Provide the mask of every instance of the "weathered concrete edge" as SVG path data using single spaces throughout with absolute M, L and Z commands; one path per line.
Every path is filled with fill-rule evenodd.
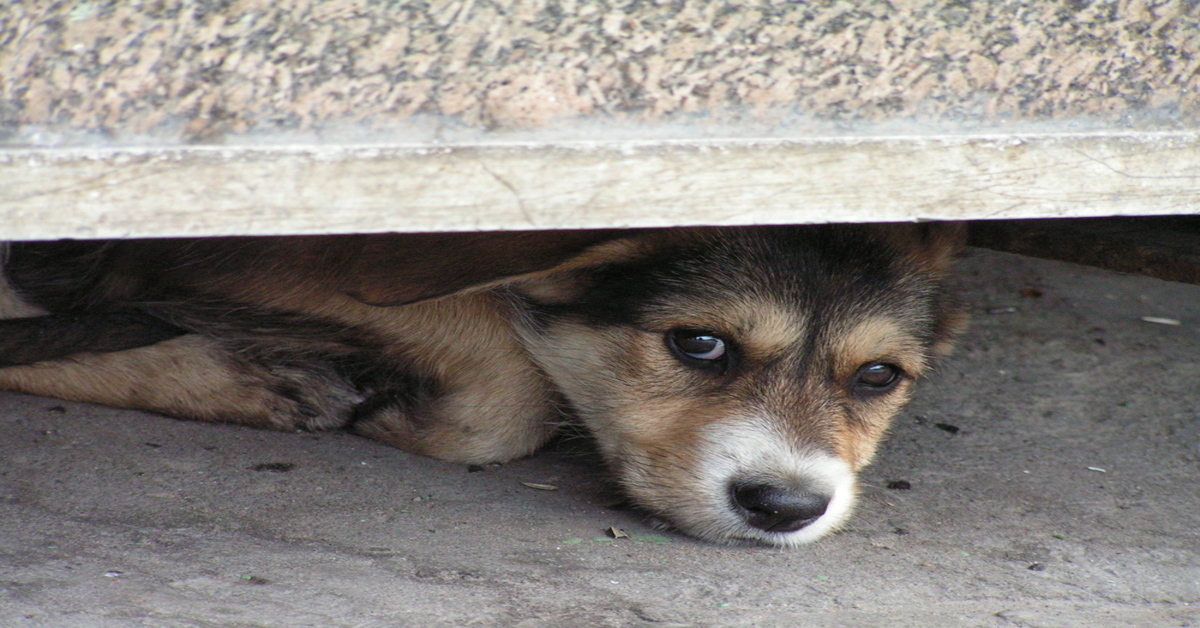
M 324 145 L 133 148 L 12 149 L 0 151 L 0 240 L 494 230 L 933 220 L 1184 214 L 1200 212 L 1200 131 L 964 136 L 846 137 L 776 140 L 767 139 L 530 143 L 462 145 Z

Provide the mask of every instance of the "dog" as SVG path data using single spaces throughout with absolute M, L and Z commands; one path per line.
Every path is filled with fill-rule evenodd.
M 856 498 L 856 473 L 868 463 L 915 381 L 949 348 L 963 317 L 944 280 L 966 236 L 958 223 L 928 223 L 449 234 L 410 234 L 10 243 L 5 253 L 0 312 L 0 389 L 149 411 L 184 418 L 286 430 L 348 429 L 417 454 L 472 464 L 507 461 L 534 452 L 564 424 L 582 424 L 630 500 L 679 531 L 712 542 L 792 546 L 815 540 L 844 524 Z

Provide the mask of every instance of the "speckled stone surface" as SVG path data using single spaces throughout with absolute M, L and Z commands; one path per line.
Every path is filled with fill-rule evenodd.
M 379 130 L 402 128 L 416 117 L 489 132 L 598 120 L 640 123 L 697 119 L 732 124 L 777 124 L 798 118 L 832 124 L 922 119 L 974 123 L 1079 119 L 1117 126 L 1194 126 L 1200 111 L 1200 9 L 1194 1 L 1147 2 L 914 0 L 813 2 L 464 0 L 414 2 L 387 0 L 24 1 L 0 5 L 0 125 L 11 146 L 30 128 L 118 137 L 139 136 L 171 141 L 211 142 L 249 131 L 309 131 L 347 122 Z

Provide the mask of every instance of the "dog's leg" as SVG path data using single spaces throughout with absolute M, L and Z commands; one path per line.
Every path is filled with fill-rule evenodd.
M 550 392 L 540 378 L 530 379 L 511 372 L 492 372 L 490 381 L 456 382 L 449 387 L 427 388 L 417 391 L 384 391 L 366 402 L 361 408 L 353 425 L 356 432 L 408 451 L 445 460 L 470 464 L 506 461 L 530 454 L 548 440 L 562 420 Z
M 500 462 L 527 455 L 546 442 L 562 422 L 562 403 L 514 333 L 512 319 L 518 316 L 507 299 L 488 293 L 402 307 L 403 315 L 390 322 L 392 331 L 405 340 L 394 345 L 398 352 L 391 357 L 408 370 L 405 376 L 392 375 L 368 386 L 378 392 L 360 407 L 353 426 L 357 432 L 405 450 L 442 459 L 466 463 Z
M 0 369 L 0 389 L 156 412 L 182 418 L 235 423 L 275 429 L 321 429 L 341 426 L 349 420 L 353 407 L 363 398 L 329 367 L 316 362 L 293 366 L 267 362 L 259 363 L 230 351 L 214 339 L 191 333 L 150 346 L 110 353 L 84 353 L 65 359 Z

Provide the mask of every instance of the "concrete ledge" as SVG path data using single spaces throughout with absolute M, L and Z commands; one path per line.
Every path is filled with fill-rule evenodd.
M 1195 213 L 1199 193 L 1200 13 L 1188 2 L 1009 2 L 965 4 L 928 0 L 805 3 L 462 0 L 395 4 L 339 0 L 240 0 L 224 3 L 15 3 L 0 29 L 0 239 L 287 234 L 1129 215 Z
M 1191 213 L 1200 205 L 1200 132 L 1107 134 L 952 137 L 844 138 L 777 140 L 613 142 L 455 146 L 326 146 L 21 149 L 0 151 L 0 231 L 4 239 L 99 238 L 581 228 L 1013 218 Z

